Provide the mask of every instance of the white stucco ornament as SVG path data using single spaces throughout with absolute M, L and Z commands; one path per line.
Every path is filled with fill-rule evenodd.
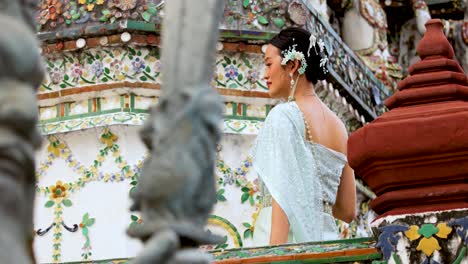
M 130 41 L 131 39 L 131 34 L 127 32 L 125 32 L 121 34 L 121 41 L 125 43 Z
M 80 49 L 85 47 L 86 45 L 86 40 L 82 38 L 79 38 L 76 42 L 76 47 Z
M 99 41 L 100 45 L 101 45 L 103 46 L 108 44 L 108 40 L 107 36 L 104 36 L 100 38 Z
M 218 51 L 222 51 L 224 47 L 224 46 L 222 42 L 217 42 L 216 46 L 216 50 Z

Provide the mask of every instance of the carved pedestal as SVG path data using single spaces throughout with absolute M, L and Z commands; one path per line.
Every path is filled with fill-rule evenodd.
M 426 24 L 427 32 L 418 47 L 418 53 L 422 60 L 409 68 L 410 76 L 398 84 L 399 91 L 385 102 L 390 111 L 351 135 L 348 145 L 350 163 L 357 173 L 372 189 L 378 195 L 371 205 L 379 217 L 373 224 L 374 231 L 378 236 L 378 245 L 387 261 L 395 255 L 403 263 L 460 263 L 461 259 L 468 261 L 466 254 L 466 235 L 468 198 L 468 84 L 467 77 L 458 63 L 453 60 L 454 52 L 443 33 L 441 20 L 431 20 Z

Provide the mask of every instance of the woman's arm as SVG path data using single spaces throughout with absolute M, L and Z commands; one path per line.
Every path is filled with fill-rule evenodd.
M 286 215 L 282 209 L 276 201 L 272 198 L 272 209 L 271 226 L 270 241 L 270 245 L 284 244 L 288 241 L 289 223 Z
M 347 163 L 342 174 L 340 184 L 338 188 L 336 199 L 335 203 L 332 209 L 333 216 L 348 223 L 349 223 L 353 220 L 355 216 L 356 206 L 356 191 L 354 174 L 352 170 Z
M 335 203 L 332 209 L 333 216 L 338 219 L 342 220 L 349 223 L 354 219 L 356 212 L 356 189 L 354 173 L 351 167 L 347 163 L 344 168 L 341 177 L 340 184 L 338 188 L 336 199 Z M 346 128 L 343 123 L 339 123 L 341 124 L 341 132 L 338 137 L 341 143 L 341 149 L 342 153 L 347 153 L 347 143 L 348 137 Z

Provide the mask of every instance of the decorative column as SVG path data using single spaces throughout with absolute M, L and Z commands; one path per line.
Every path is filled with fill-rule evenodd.
M 382 252 L 386 261 L 393 263 L 466 263 L 467 258 L 468 226 L 468 85 L 467 77 L 460 66 L 454 59 L 454 52 L 444 34 L 441 20 L 431 19 L 426 24 L 426 32 L 417 49 L 418 53 L 422 60 L 409 67 L 409 76 L 398 84 L 398 92 L 384 102 L 390 110 L 369 124 L 351 135 L 348 144 L 348 156 L 350 164 L 358 175 L 367 183 L 378 197 L 371 203 L 371 207 L 380 216 L 371 224 L 378 239 L 377 246 Z

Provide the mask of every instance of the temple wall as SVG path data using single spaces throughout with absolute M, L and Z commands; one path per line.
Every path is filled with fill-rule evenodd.
M 129 193 L 136 182 L 147 151 L 139 138 L 138 131 L 148 115 L 148 107 L 158 102 L 161 82 L 159 48 L 147 46 L 115 46 L 47 54 L 44 56 L 48 75 L 39 91 L 40 129 L 44 136 L 44 142 L 41 150 L 37 152 L 37 180 L 35 228 L 36 233 L 35 248 L 39 263 L 126 258 L 134 257 L 140 248 L 140 244 L 126 236 L 125 229 L 144 220 L 128 211 L 130 204 Z M 212 84 L 222 95 L 225 102 L 223 127 L 224 135 L 219 148 L 215 171 L 218 190 L 218 202 L 207 226 L 211 231 L 226 238 L 223 244 L 205 247 L 209 249 L 220 249 L 251 246 L 253 228 L 261 197 L 256 174 L 253 170 L 249 151 L 268 112 L 277 101 L 268 99 L 266 86 L 261 77 L 263 73 L 262 52 L 243 52 L 219 51 Z M 351 226 L 338 223 L 343 238 L 370 236 L 368 224 L 372 216 L 368 206 L 368 196 L 361 192 L 360 208 L 363 213 Z M 346 116 L 348 109 L 335 94 L 333 90 L 324 89 L 322 96 L 329 95 L 326 100 L 332 109 L 341 105 L 342 117 Z

